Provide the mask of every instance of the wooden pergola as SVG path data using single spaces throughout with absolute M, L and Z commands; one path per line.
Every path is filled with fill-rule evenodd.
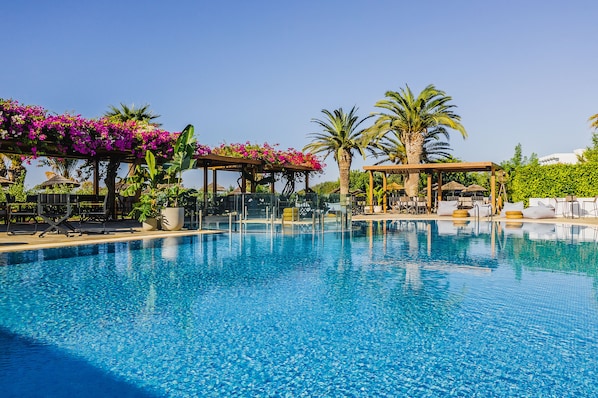
M 261 174 L 269 174 L 271 178 L 268 181 L 271 193 L 275 193 L 275 174 L 285 172 L 300 173 L 304 173 L 305 179 L 305 189 L 307 190 L 309 186 L 309 173 L 316 170 L 307 166 L 289 165 L 281 166 L 269 164 L 260 160 L 221 156 L 213 154 L 209 154 L 197 158 L 195 168 L 199 168 L 203 169 L 204 204 L 207 205 L 208 177 L 209 171 L 212 170 L 212 187 L 213 195 L 216 196 L 217 184 L 217 171 L 229 171 L 241 173 L 241 192 L 248 192 L 255 193 L 257 185 L 256 179 L 256 175 Z
M 217 184 L 217 171 L 234 171 L 242 173 L 242 192 L 247 192 L 247 186 L 248 176 L 250 184 L 249 192 L 255 192 L 256 188 L 255 175 L 260 174 L 268 174 L 272 175 L 270 186 L 271 192 L 274 192 L 274 174 L 283 172 L 304 173 L 305 177 L 305 186 L 307 190 L 309 183 L 309 175 L 314 169 L 306 166 L 290 165 L 273 165 L 261 160 L 222 156 L 212 154 L 197 157 L 195 168 L 204 168 L 204 200 L 207 200 L 207 188 L 208 170 L 212 170 L 214 195 Z M 115 161 L 119 163 L 137 164 L 144 161 L 134 156 L 132 152 L 112 151 L 100 151 L 94 155 L 85 155 L 78 153 L 65 153 L 56 149 L 37 151 L 37 156 L 80 159 L 89 160 L 93 163 L 93 194 L 99 194 L 99 161 Z M 0 140 L 0 153 L 15 154 L 27 154 L 32 148 L 19 146 L 13 140 Z M 112 182 L 107 184 L 109 196 L 115 199 L 115 187 L 116 169 L 113 175 L 106 177 Z M 115 214 L 114 200 L 110 205 L 111 213 Z
M 442 163 L 387 165 L 365 166 L 362 168 L 369 173 L 369 190 L 368 194 L 370 203 L 373 203 L 373 188 L 374 182 L 373 173 L 378 172 L 383 174 L 383 188 L 385 192 L 387 188 L 387 175 L 390 174 L 422 173 L 427 175 L 427 206 L 428 212 L 431 212 L 432 206 L 432 177 L 435 172 L 438 176 L 438 200 L 442 199 L 442 174 L 448 172 L 490 172 L 490 194 L 492 210 L 493 215 L 496 211 L 496 171 L 502 168 L 493 162 L 462 162 L 460 163 Z M 386 195 L 384 201 L 384 212 L 386 212 Z

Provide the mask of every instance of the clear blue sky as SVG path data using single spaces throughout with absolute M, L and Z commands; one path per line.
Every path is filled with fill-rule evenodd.
M 502 161 L 512 157 L 515 145 L 522 143 L 524 155 L 571 151 L 591 144 L 591 132 L 587 118 L 598 112 L 597 85 L 598 2 L 574 0 L 568 2 L 547 0 L 527 1 L 382 1 L 326 0 L 278 1 L 29 1 L 5 1 L 0 10 L 2 25 L 2 64 L 0 76 L 0 97 L 41 106 L 56 113 L 70 112 L 93 118 L 102 115 L 111 104 L 149 104 L 167 131 L 179 131 L 188 123 L 195 124 L 198 141 L 213 146 L 225 142 L 279 143 L 281 148 L 301 148 L 309 142 L 308 133 L 318 131 L 311 119 L 322 117 L 321 110 L 358 106 L 362 117 L 376 111 L 374 104 L 389 90 L 397 91 L 408 84 L 416 93 L 431 83 L 451 96 L 470 138 L 464 140 L 456 133 L 451 139 L 454 155 L 466 161 Z M 337 166 L 329 157 L 324 180 L 338 179 Z M 356 159 L 353 169 L 375 161 Z M 30 186 L 39 182 L 31 175 L 26 182 Z

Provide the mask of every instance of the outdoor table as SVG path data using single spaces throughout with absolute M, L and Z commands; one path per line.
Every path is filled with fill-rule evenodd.
M 569 195 L 565 197 L 565 201 L 569 206 L 569 210 L 571 218 L 574 218 L 575 215 L 574 212 L 575 207 L 577 207 L 577 215 L 579 219 L 581 213 L 580 208 L 580 204 L 575 195 Z
M 72 234 L 81 234 L 69 221 L 69 219 L 72 214 L 73 209 L 70 199 L 70 194 L 39 194 L 38 203 L 38 215 L 49 225 L 46 229 L 40 233 L 39 238 L 43 237 L 47 233 L 52 232 L 63 233 L 68 236 Z

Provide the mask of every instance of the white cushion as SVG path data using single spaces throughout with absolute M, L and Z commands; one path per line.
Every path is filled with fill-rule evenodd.
M 555 209 L 547 206 L 540 205 L 538 206 L 532 206 L 525 209 L 522 212 L 524 218 L 536 219 L 547 218 L 555 218 Z
M 481 205 L 481 206 L 476 204 L 473 208 L 468 210 L 469 215 L 472 217 L 477 216 L 479 213 L 479 217 L 487 217 L 491 215 L 492 210 L 490 205 Z
M 505 202 L 500 214 L 501 218 L 506 216 L 506 211 L 522 211 L 524 210 L 524 206 L 523 202 L 517 202 L 513 203 Z
M 453 200 L 455 201 L 442 201 L 438 202 L 438 204 L 437 215 L 442 216 L 452 215 L 454 210 L 458 210 L 458 200 Z

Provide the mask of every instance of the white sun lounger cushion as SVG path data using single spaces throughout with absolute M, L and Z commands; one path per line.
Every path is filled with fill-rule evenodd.
M 456 200 L 452 201 L 442 201 L 438 202 L 438 206 L 437 213 L 438 216 L 452 216 L 453 212 L 453 211 L 458 209 L 458 202 L 459 201 Z
M 524 210 L 524 206 L 523 202 L 517 202 L 513 203 L 505 202 L 500 214 L 501 217 L 506 217 L 506 211 L 522 211 Z
M 555 218 L 555 211 L 554 207 L 550 206 L 545 206 L 540 202 L 538 206 L 531 206 L 523 210 L 522 213 L 524 218 L 536 219 L 549 218 Z

